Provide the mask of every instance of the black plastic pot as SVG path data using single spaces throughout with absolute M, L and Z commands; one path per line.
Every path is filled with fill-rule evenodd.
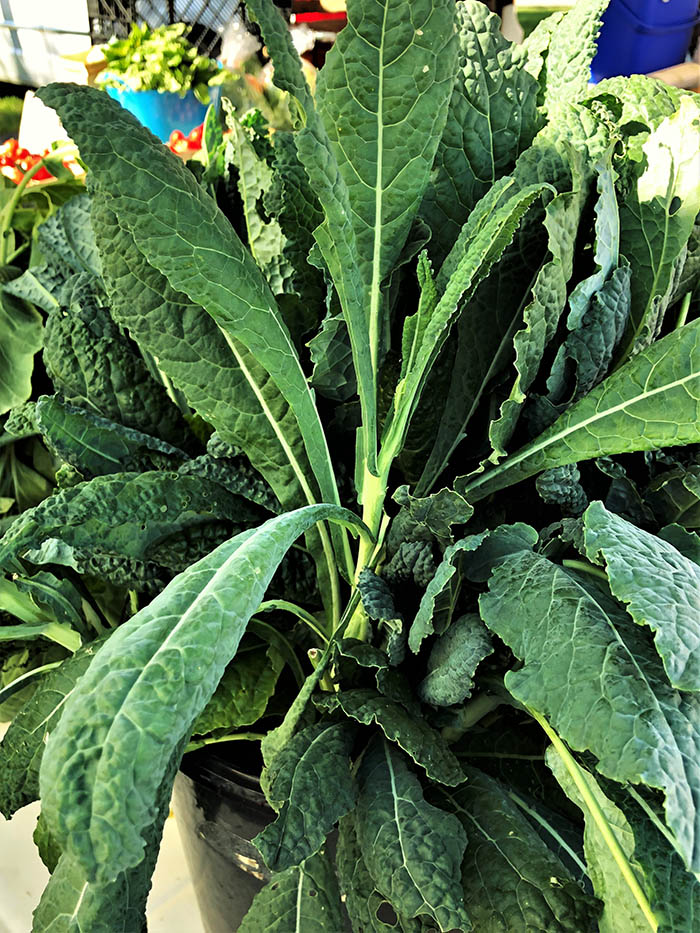
M 261 791 L 259 781 L 249 775 L 237 770 L 223 758 L 206 751 L 185 756 L 175 783 L 175 810 L 179 829 L 206 933 L 235 933 L 255 896 L 269 876 L 257 850 L 250 841 L 275 817 Z
M 262 795 L 259 780 L 233 766 L 232 761 L 250 771 L 260 770 L 262 763 L 257 745 L 248 747 L 236 742 L 235 759 L 227 759 L 225 750 L 204 749 L 185 756 L 175 782 L 175 812 L 203 923 L 206 933 L 236 933 L 256 894 L 269 878 L 269 873 L 251 840 L 276 816 Z M 335 831 L 328 837 L 328 852 L 334 857 L 337 835 Z M 349 919 L 346 914 L 342 933 L 352 933 Z

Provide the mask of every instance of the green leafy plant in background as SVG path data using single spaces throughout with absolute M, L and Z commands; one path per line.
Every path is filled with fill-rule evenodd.
M 189 27 L 184 22 L 161 26 L 153 29 L 145 24 L 133 23 L 129 35 L 122 39 L 114 37 L 102 48 L 106 62 L 105 71 L 98 76 L 100 86 L 120 88 L 127 87 L 135 91 L 155 91 L 176 93 L 183 97 L 190 90 L 204 104 L 209 103 L 211 86 L 224 80 L 225 74 L 215 59 L 199 54 L 196 47 L 185 37 Z
M 17 137 L 19 131 L 23 102 L 21 98 L 13 96 L 0 97 L 0 143 L 11 137 Z
M 13 520 L 0 541 L 5 607 L 0 635 L 56 654 L 0 692 L 0 700 L 33 687 L 1 745 L 0 805 L 6 815 L 39 796 L 38 848 L 54 873 L 34 916 L 36 931 L 140 929 L 172 783 L 183 753 L 217 743 L 242 765 L 253 742 L 260 742 L 263 789 L 277 816 L 255 841 L 271 875 L 242 924 L 242 931 L 538 931 L 694 930 L 698 928 L 700 560 L 698 246 L 700 193 L 693 184 L 700 114 L 695 98 L 641 77 L 586 85 L 604 0 L 585 0 L 514 47 L 500 36 L 498 20 L 480 2 L 355 0 L 311 97 L 283 20 L 272 4 L 249 0 L 296 120 L 294 132 L 267 135 L 258 121 L 205 122 L 202 163 L 186 168 L 114 102 L 90 88 L 55 84 L 39 91 L 77 142 L 90 171 L 89 195 L 69 206 L 82 230 L 67 252 L 11 282 L 12 294 L 45 312 L 44 361 L 55 391 L 12 413 L 9 428 L 42 439 L 59 463 L 57 493 Z
M 4 530 L 23 509 L 35 506 L 53 490 L 58 463 L 34 431 L 19 430 L 19 435 L 8 430 L 10 408 L 16 410 L 13 419 L 18 425 L 22 422 L 21 406 L 42 388 L 44 376 L 41 364 L 35 365 L 43 343 L 43 320 L 41 311 L 31 302 L 13 294 L 12 284 L 28 266 L 37 266 L 44 262 L 44 254 L 60 252 L 60 240 L 71 235 L 71 230 L 63 227 L 57 211 L 84 190 L 84 179 L 75 176 L 64 164 L 63 158 L 75 155 L 75 147 L 57 145 L 25 172 L 9 172 L 13 177 L 0 176 L 0 529 Z M 51 659 L 64 654 L 55 644 L 46 650 L 34 651 L 23 636 L 15 640 L 4 639 L 0 655 L 0 684 L 4 685 Z M 28 597 L 16 598 L 18 590 L 11 586 L 11 593 L 3 589 L 2 608 L 29 622 L 50 622 L 49 618 L 37 610 Z M 26 691 L 2 706 L 3 717 L 9 715 L 27 695 Z M 36 177 L 42 168 L 50 170 L 53 177 L 37 182 Z

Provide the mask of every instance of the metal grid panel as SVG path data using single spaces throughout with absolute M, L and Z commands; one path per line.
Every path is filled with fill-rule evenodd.
M 239 15 L 240 0 L 90 0 L 88 5 L 93 42 L 105 42 L 114 35 L 123 36 L 127 34 L 133 22 L 145 22 L 152 28 L 177 22 L 186 22 L 191 26 L 187 36 L 198 48 L 201 54 L 216 56 L 220 49 L 221 35 L 228 23 Z
M 113 36 L 124 37 L 128 32 L 131 24 L 135 19 L 135 0 L 88 0 L 88 11 L 91 41 L 95 44 L 105 42 Z

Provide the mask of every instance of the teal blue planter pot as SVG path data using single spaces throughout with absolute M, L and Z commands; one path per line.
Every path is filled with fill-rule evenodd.
M 133 115 L 162 141 L 167 142 L 172 131 L 179 128 L 185 135 L 204 121 L 207 109 L 190 90 L 182 97 L 176 93 L 153 91 L 135 91 L 129 88 L 105 87 L 107 93 Z M 221 93 L 221 87 L 210 88 L 211 103 L 218 109 Z

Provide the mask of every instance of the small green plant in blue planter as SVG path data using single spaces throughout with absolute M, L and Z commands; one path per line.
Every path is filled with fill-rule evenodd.
M 199 54 L 196 48 L 185 37 L 187 24 L 178 23 L 153 29 L 144 24 L 134 24 L 127 38 L 111 40 L 104 49 L 107 67 L 98 80 L 100 85 L 126 109 L 132 113 L 161 140 L 166 141 L 174 128 L 182 129 L 186 133 L 203 122 L 208 104 L 218 105 L 220 94 L 220 84 L 226 73 L 216 60 Z

